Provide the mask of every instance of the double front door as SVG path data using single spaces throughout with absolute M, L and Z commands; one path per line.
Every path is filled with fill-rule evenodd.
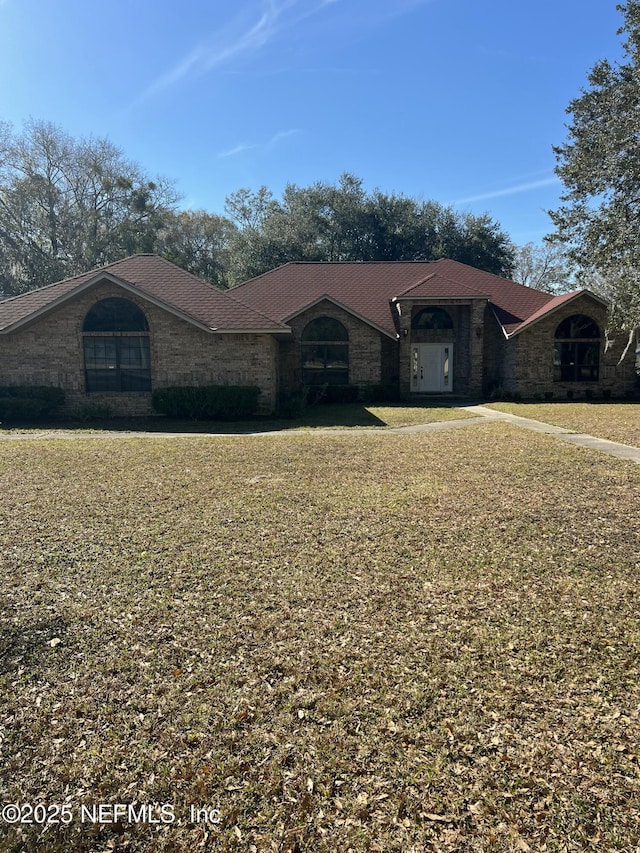
M 414 393 L 444 393 L 452 391 L 453 367 L 453 343 L 429 344 L 413 344 L 412 349 L 412 362 L 411 366 L 412 374 L 411 388 Z

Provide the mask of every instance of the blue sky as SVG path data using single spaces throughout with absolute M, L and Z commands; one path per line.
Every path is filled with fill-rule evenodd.
M 224 197 L 238 188 L 267 186 L 278 196 L 288 181 L 304 187 L 318 180 L 336 182 L 344 170 L 363 178 L 366 188 L 430 199 L 478 214 L 488 212 L 518 244 L 540 241 L 552 228 L 545 210 L 556 207 L 561 187 L 554 175 L 553 146 L 565 141 L 566 107 L 586 84 L 587 72 L 599 58 L 621 59 L 620 17 L 615 0 L 329 0 L 110 0 L 0 0 L 0 117 L 19 130 L 28 118 L 52 121 L 75 137 L 106 136 L 150 173 L 174 178 L 184 206 L 223 213 Z

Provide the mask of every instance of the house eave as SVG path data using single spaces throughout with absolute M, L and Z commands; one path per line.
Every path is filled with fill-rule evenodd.
M 233 328 L 219 328 L 215 327 L 206 329 L 211 333 L 218 334 L 265 334 L 289 336 L 292 334 L 292 329 L 280 327 L 272 328 L 241 328 L 237 329 Z
M 389 301 L 392 303 L 398 303 L 404 301 L 420 302 L 431 301 L 442 303 L 450 303 L 455 304 L 461 301 L 470 301 L 477 300 L 488 301 L 490 297 L 482 294 L 474 295 L 462 294 L 458 296 L 440 296 L 433 294 L 423 296 L 400 296 L 394 297 Z
M 495 307 L 493 303 L 489 300 L 489 306 L 496 321 L 503 335 L 505 340 L 509 340 L 509 335 L 496 313 Z

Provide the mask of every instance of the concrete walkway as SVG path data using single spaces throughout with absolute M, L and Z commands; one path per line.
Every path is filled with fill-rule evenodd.
M 241 433 L 212 433 L 196 432 L 190 433 L 126 431 L 101 431 L 82 433 L 60 430 L 54 430 L 31 433 L 20 433 L 0 434 L 0 440 L 47 440 L 101 438 L 194 438 L 248 436 L 295 436 L 314 435 L 393 434 L 410 434 L 436 432 L 499 422 L 506 422 L 522 428 L 551 435 L 566 443 L 581 446 L 640 464 L 640 448 L 626 445 L 584 434 L 577 433 L 569 429 L 499 411 L 480 405 L 461 405 L 457 407 L 469 413 L 474 417 L 400 427 L 327 429 L 321 428 L 294 430 L 290 429 Z
M 473 414 L 477 414 L 490 422 L 505 421 L 523 428 L 552 435 L 567 443 L 582 446 L 620 458 L 630 460 L 640 464 L 640 448 L 614 442 L 589 435 L 577 433 L 569 429 L 518 416 L 508 413 L 500 412 L 481 405 L 461 406 L 461 408 Z

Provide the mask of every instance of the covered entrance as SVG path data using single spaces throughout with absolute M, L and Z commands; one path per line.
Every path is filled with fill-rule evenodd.
M 443 393 L 452 392 L 453 366 L 453 343 L 421 343 L 412 345 L 411 367 L 412 371 L 411 384 L 411 391 L 417 393 Z

